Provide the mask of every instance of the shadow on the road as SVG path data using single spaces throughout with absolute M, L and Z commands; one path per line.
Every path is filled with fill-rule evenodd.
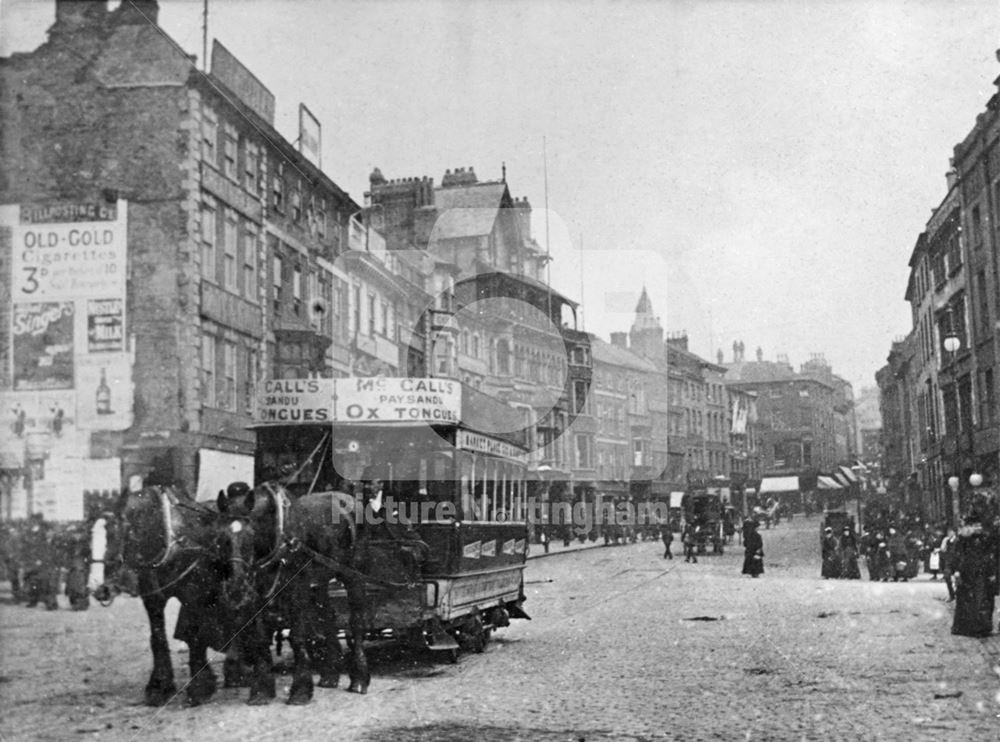
M 398 727 L 382 731 L 363 737 L 366 742 L 468 742 L 472 740 L 479 742 L 600 742 L 606 740 L 626 741 L 637 738 L 630 735 L 624 735 L 605 729 L 551 729 L 532 727 L 436 723 L 421 727 Z

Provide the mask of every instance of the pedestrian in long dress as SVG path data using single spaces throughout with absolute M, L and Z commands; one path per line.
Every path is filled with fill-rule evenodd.
M 956 599 L 952 633 L 958 635 L 977 637 L 989 636 L 992 632 L 992 617 L 995 606 L 995 593 L 997 582 L 997 544 L 996 537 L 989 525 L 984 525 L 977 514 L 971 514 L 966 519 L 966 525 L 959 530 L 955 544 L 952 565 Z
M 839 578 L 841 575 L 841 561 L 839 551 L 839 545 L 831 527 L 825 527 L 822 542 L 822 562 L 821 575 L 824 579 L 833 578 Z
M 841 577 L 845 579 L 861 579 L 861 575 L 858 563 L 858 552 L 857 541 L 854 533 L 851 528 L 845 526 L 840 541 L 841 565 Z
M 753 525 L 746 529 L 744 538 L 745 556 L 742 571 L 743 574 L 748 574 L 755 578 L 764 573 L 764 564 L 763 559 L 764 555 L 762 538 L 759 533 L 755 521 L 750 521 Z

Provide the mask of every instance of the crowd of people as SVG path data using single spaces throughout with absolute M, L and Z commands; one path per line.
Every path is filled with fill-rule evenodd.
M 49 522 L 38 512 L 27 518 L 4 523 L 0 546 L 0 579 L 6 578 L 10 582 L 13 601 L 31 607 L 42 605 L 48 610 L 58 610 L 58 595 L 63 592 L 73 610 L 86 610 L 89 606 L 89 595 L 87 581 L 90 559 L 90 527 L 84 522 L 57 523 Z

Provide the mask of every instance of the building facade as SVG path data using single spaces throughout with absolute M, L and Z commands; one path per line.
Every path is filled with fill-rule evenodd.
M 848 440 L 857 436 L 853 426 L 853 397 L 849 383 L 835 376 L 822 356 L 815 356 L 796 372 L 785 356 L 779 356 L 777 361 L 765 361 L 760 347 L 756 352 L 756 360 L 747 362 L 741 341 L 734 345 L 733 363 L 726 364 L 725 382 L 729 390 L 754 394 L 758 419 L 758 446 L 761 476 L 799 476 L 808 490 L 819 474 L 832 472 L 841 465 L 853 466 L 854 443 L 848 444 Z
M 997 429 L 997 384 L 998 256 L 1000 240 L 1000 96 L 994 94 L 964 139 L 955 146 L 946 178 L 945 196 L 936 207 L 912 249 L 905 299 L 911 304 L 913 365 L 908 393 L 913 400 L 914 413 L 908 430 L 883 422 L 883 446 L 896 451 L 916 440 L 917 454 L 910 477 L 920 486 L 923 511 L 930 517 L 956 522 L 966 510 L 974 487 L 969 478 L 981 474 L 984 486 L 996 488 L 1000 461 L 1000 433 Z M 889 356 L 889 367 L 895 365 L 896 345 Z M 892 398 L 883 404 L 883 410 L 894 410 Z
M 427 302 L 428 265 L 391 265 L 361 206 L 274 128 L 274 95 L 217 41 L 213 47 L 210 72 L 204 72 L 156 27 L 156 2 L 127 3 L 110 12 L 105 2 L 60 2 L 46 43 L 33 52 L 0 60 L 3 91 L 0 191 L 5 282 L 0 395 L 16 436 L 4 445 L 2 464 L 7 472 L 26 472 L 23 480 L 6 489 L 2 511 L 7 518 L 38 510 L 53 517 L 82 517 L 79 488 L 115 490 L 133 477 L 175 483 L 204 498 L 226 482 L 251 476 L 252 433 L 247 430 L 260 377 L 284 378 L 400 372 L 417 332 L 412 321 Z M 51 356 L 51 362 L 31 364 L 31 357 Z

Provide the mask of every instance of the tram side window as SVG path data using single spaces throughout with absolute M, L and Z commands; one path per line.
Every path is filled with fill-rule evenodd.
M 495 462 L 487 458 L 484 462 L 483 495 L 480 519 L 486 520 L 490 520 L 493 509 L 493 504 L 495 500 Z
M 524 520 L 523 509 L 523 478 L 519 468 L 515 467 L 514 497 L 513 514 L 513 520 L 520 522 Z
M 431 460 L 431 475 L 427 481 L 427 492 L 431 501 L 440 502 L 451 501 L 453 497 L 452 470 L 453 463 L 449 452 L 437 452 Z
M 473 500 L 474 476 L 473 455 L 463 452 L 461 455 L 461 462 L 460 489 L 461 495 L 460 512 L 459 517 L 463 520 L 471 520 L 473 511 Z

